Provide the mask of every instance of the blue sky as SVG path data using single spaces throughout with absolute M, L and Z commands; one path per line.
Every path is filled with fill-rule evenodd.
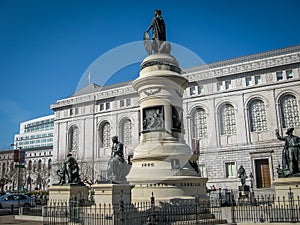
M 19 132 L 19 123 L 24 121 L 51 114 L 50 105 L 57 100 L 64 98 L 75 92 L 79 81 L 91 64 L 99 57 L 112 49 L 125 44 L 141 40 L 144 32 L 152 21 L 154 8 L 161 9 L 167 26 L 167 40 L 185 47 L 198 55 L 204 62 L 209 63 L 232 58 L 300 44 L 299 14 L 300 4 L 299 0 L 271 1 L 267 0 L 237 1 L 213 0 L 209 1 L 193 0 L 186 1 L 176 0 L 145 1 L 121 0 L 108 1 L 74 0 L 0 0 L 0 133 L 0 149 L 7 149 L 13 141 L 14 134 Z M 110 82 L 133 79 L 138 72 L 132 70 L 127 74 L 118 77 Z

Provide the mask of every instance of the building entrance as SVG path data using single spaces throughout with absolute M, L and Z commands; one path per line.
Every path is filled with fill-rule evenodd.
M 255 160 L 256 181 L 256 187 L 259 188 L 270 188 L 271 186 L 271 182 L 269 164 L 269 160 L 267 159 L 257 159 L 259 160 Z

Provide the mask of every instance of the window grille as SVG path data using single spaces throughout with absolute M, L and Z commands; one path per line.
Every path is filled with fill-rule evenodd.
M 197 108 L 195 112 L 194 117 L 193 119 L 194 123 L 193 127 L 195 128 L 195 137 L 196 139 L 200 139 L 206 137 L 207 135 L 207 116 L 205 110 L 202 108 Z
M 285 128 L 292 127 L 296 127 L 300 126 L 299 117 L 299 113 L 297 101 L 295 96 L 291 95 L 287 95 L 282 98 L 280 103 L 281 107 L 281 111 L 282 115 L 281 114 L 283 126 Z
M 231 135 L 236 134 L 236 125 L 235 112 L 234 107 L 230 104 L 225 104 L 221 109 L 221 134 L 224 135 Z
M 250 123 L 251 131 L 262 131 L 267 130 L 267 120 L 265 106 L 262 100 L 255 100 L 250 103 L 249 111 Z

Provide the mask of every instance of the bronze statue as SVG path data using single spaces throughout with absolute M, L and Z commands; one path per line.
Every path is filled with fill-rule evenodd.
M 152 27 L 152 40 L 165 41 L 166 41 L 166 32 L 165 23 L 163 18 L 161 15 L 161 10 L 156 9 L 154 13 L 154 17 L 155 16 L 152 20 L 151 24 L 146 31 L 148 33 Z
M 171 48 L 170 44 L 166 42 L 166 29 L 164 20 L 162 16 L 161 15 L 161 10 L 157 9 L 156 9 L 154 13 L 155 18 L 154 16 L 150 25 L 144 34 L 144 43 L 147 53 L 151 55 L 153 50 L 155 54 L 156 53 L 166 53 L 170 54 Z M 148 34 L 149 30 L 152 29 L 152 43 L 150 42 L 150 38 Z
M 112 153 L 113 157 L 119 156 L 118 157 L 118 159 L 122 162 L 124 162 L 124 158 L 123 145 L 122 143 L 118 141 L 118 136 L 113 136 L 115 137 L 112 137 L 113 146 L 112 147 Z
M 112 153 L 111 158 L 108 164 L 108 180 L 112 181 L 114 183 L 124 183 L 126 180 L 125 176 L 129 173 L 130 167 L 126 162 L 124 158 L 123 144 L 122 143 L 118 141 L 118 136 L 115 136 L 111 138 L 113 143 L 112 148 Z
M 79 174 L 79 168 L 78 164 L 76 160 L 72 155 L 72 153 L 68 153 L 66 161 L 64 162 L 65 172 L 66 170 L 67 179 L 68 183 L 78 183 L 80 181 Z
M 300 165 L 300 138 L 296 136 L 293 135 L 294 128 L 288 128 L 286 132 L 287 136 L 281 137 L 278 129 L 274 130 L 278 140 L 286 141 L 282 152 L 282 167 L 283 168 L 278 171 L 279 176 L 288 176 L 299 173 Z
M 246 178 L 247 178 L 245 170 L 243 166 L 241 165 L 239 169 L 238 170 L 238 177 L 240 178 L 242 186 L 245 186 L 246 182 Z
M 62 185 L 66 183 L 73 184 L 81 184 L 81 181 L 79 173 L 79 167 L 77 162 L 75 158 L 73 157 L 71 151 L 69 154 L 68 152 L 67 158 L 65 161 L 63 166 L 58 170 L 57 169 L 57 174 L 60 178 L 59 182 L 58 184 Z

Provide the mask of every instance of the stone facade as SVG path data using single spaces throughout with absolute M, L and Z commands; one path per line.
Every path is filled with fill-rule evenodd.
M 281 154 L 284 143 L 277 141 L 274 131 L 277 127 L 283 135 L 287 127 L 295 127 L 295 135 L 300 135 L 299 109 L 300 91 L 300 46 L 291 47 L 214 63 L 203 66 L 185 69 L 182 74 L 189 80 L 189 86 L 184 93 L 183 106 L 183 118 L 185 130 L 185 141 L 199 157 L 199 166 L 203 177 L 209 177 L 208 186 L 214 185 L 218 188 L 236 189 L 239 184 L 237 173 L 238 166 L 243 165 L 248 176 L 252 171 L 254 188 L 259 190 L 273 188 L 273 182 L 277 175 L 276 168 L 281 162 Z M 96 180 L 106 175 L 107 164 L 111 154 L 111 136 L 118 135 L 124 144 L 126 156 L 132 152 L 139 142 L 140 125 L 138 96 L 132 86 L 132 81 L 104 87 L 91 84 L 68 98 L 58 101 L 51 106 L 55 113 L 53 162 L 58 162 L 64 157 L 68 151 L 72 151 L 78 160 L 84 163 L 91 172 L 89 179 Z M 144 93 L 150 96 L 155 89 Z

